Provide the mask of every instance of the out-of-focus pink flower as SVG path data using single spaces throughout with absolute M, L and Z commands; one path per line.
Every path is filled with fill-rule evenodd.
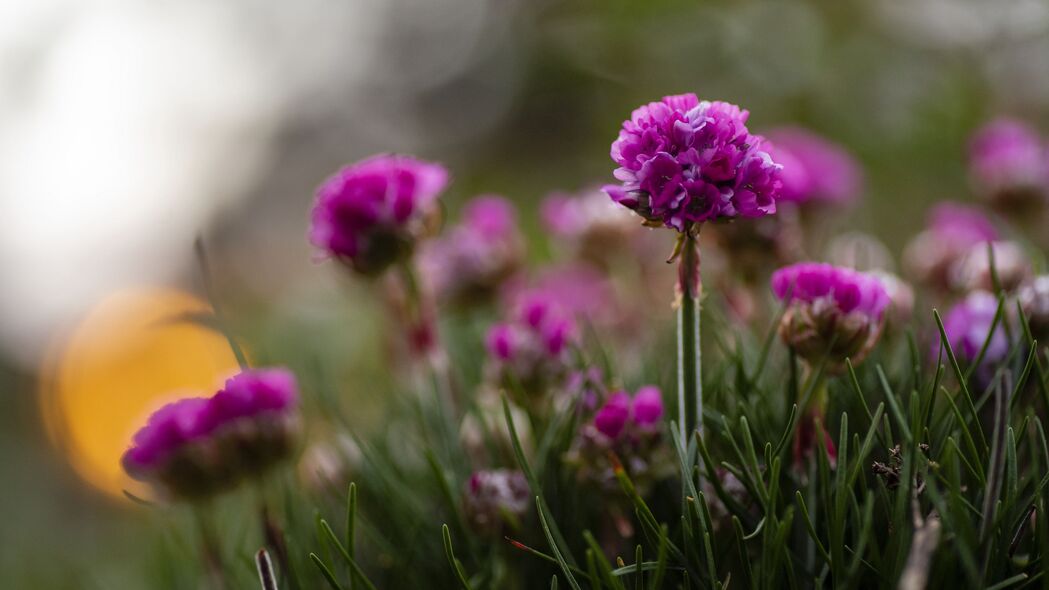
M 970 141 L 969 158 L 970 176 L 978 192 L 992 204 L 1006 208 L 1033 205 L 1044 206 L 1049 198 L 1049 151 L 1036 131 L 1024 123 L 1014 119 L 1000 118 L 987 124 L 976 132 Z
M 512 276 L 521 265 L 524 255 L 524 242 L 517 225 L 516 213 L 512 204 L 505 198 L 493 195 L 484 195 L 471 200 L 464 209 L 461 222 L 453 227 L 442 237 L 429 242 L 420 253 L 419 262 L 421 273 L 439 300 L 468 304 L 491 297 L 506 279 Z
M 540 395 L 561 383 L 568 373 L 569 349 L 577 337 L 576 325 L 569 311 L 556 300 L 546 295 L 536 293 L 518 300 L 508 321 L 494 325 L 489 329 L 485 343 L 489 354 L 489 369 L 495 381 L 508 387 L 512 392 L 522 389 L 530 395 Z
M 659 224 L 684 232 L 697 223 L 741 217 L 759 217 L 774 213 L 781 186 L 780 165 L 773 161 L 763 138 L 748 131 L 746 124 L 749 113 L 730 103 L 701 101 L 692 93 L 667 97 L 637 108 L 623 124 L 617 140 L 612 144 L 611 157 L 618 166 L 613 175 L 622 184 L 606 186 L 605 190 L 615 202 L 634 211 L 653 224 Z
M 310 241 L 325 255 L 337 258 L 363 274 L 374 275 L 409 255 L 417 239 L 424 231 L 427 220 L 435 210 L 436 200 L 448 183 L 448 172 L 443 166 L 400 155 L 378 155 L 343 168 L 324 181 L 317 191 L 309 234 Z
M 998 307 L 998 300 L 990 293 L 976 290 L 950 309 L 943 319 L 944 329 L 952 349 L 957 357 L 964 362 L 975 361 L 985 342 L 990 338 L 982 363 L 982 367 L 989 367 L 1002 360 L 1008 355 L 1010 344 L 1003 326 L 999 323 L 992 336 L 991 329 Z M 933 355 L 939 356 L 941 342 L 937 339 L 933 344 Z
M 917 281 L 944 291 L 953 290 L 952 271 L 953 266 L 976 245 L 998 240 L 999 233 L 992 222 L 978 209 L 944 201 L 930 210 L 927 228 L 913 238 L 904 251 L 903 260 L 906 272 Z
M 1042 275 L 1035 278 L 1020 288 L 1017 294 L 1017 299 L 1024 314 L 1027 319 L 1033 338 L 1037 340 L 1040 346 L 1044 346 L 1049 343 L 1049 275 Z
M 161 407 L 134 436 L 131 445 L 122 458 L 124 469 L 135 478 L 155 483 L 166 493 L 179 498 L 193 498 L 205 496 L 234 485 L 244 477 L 261 472 L 290 454 L 298 425 L 298 392 L 294 376 L 285 369 L 246 370 L 227 380 L 225 387 L 209 398 L 186 398 Z
M 847 357 L 856 363 L 863 359 L 876 342 L 883 326 L 884 314 L 890 302 L 886 289 L 877 277 L 850 269 L 819 263 L 800 263 L 780 269 L 773 274 L 771 282 L 773 293 L 788 306 L 778 329 L 782 338 L 798 355 L 812 363 L 827 361 L 829 370 L 839 370 Z
M 974 290 L 983 290 L 992 291 L 996 288 L 994 277 L 996 273 L 1000 288 L 1011 293 L 1032 276 L 1031 263 L 1021 244 L 1011 241 L 994 241 L 974 245 L 951 267 L 951 282 L 956 291 L 966 292 Z M 994 264 L 992 273 L 992 255 Z
M 862 192 L 863 174 L 857 161 L 842 147 L 808 130 L 798 127 L 784 127 L 767 132 L 773 159 L 783 166 L 781 200 L 800 204 L 811 203 L 847 204 L 856 200 Z

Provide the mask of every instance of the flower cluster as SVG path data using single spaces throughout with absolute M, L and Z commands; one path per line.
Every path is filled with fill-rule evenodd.
M 969 165 L 971 178 L 978 192 L 991 203 L 1004 208 L 1025 208 L 1029 205 L 1042 206 L 1049 197 L 1049 152 L 1036 131 L 1017 120 L 1002 118 L 990 122 L 976 132 L 970 142 Z
M 771 151 L 773 159 L 783 166 L 781 200 L 800 204 L 813 203 L 846 204 L 855 200 L 861 193 L 863 181 L 860 167 L 853 157 L 840 146 L 810 131 L 796 127 L 785 127 L 768 132 L 767 136 L 773 147 Z
M 473 198 L 464 208 L 461 222 L 441 238 L 430 242 L 420 253 L 419 261 L 421 273 L 438 299 L 466 304 L 490 298 L 507 278 L 513 275 L 521 265 L 524 255 L 524 241 L 518 229 L 515 209 L 509 201 L 500 196 L 487 195 Z
M 918 281 L 942 291 L 954 290 L 956 283 L 956 266 L 975 247 L 999 239 L 999 234 L 993 223 L 977 209 L 947 202 L 938 204 L 931 209 L 926 229 L 913 238 L 904 251 L 904 265 L 909 274 Z
M 774 161 L 763 138 L 748 131 L 746 124 L 749 113 L 730 103 L 701 101 L 692 93 L 664 98 L 640 107 L 623 124 L 617 140 L 611 146 L 611 157 L 618 166 L 613 175 L 622 184 L 606 186 L 605 190 L 614 201 L 636 212 L 648 222 L 686 232 L 693 224 L 744 217 L 759 217 L 774 213 L 782 183 L 780 177 L 781 166 Z
M 475 471 L 464 486 L 463 499 L 463 510 L 466 520 L 474 531 L 482 535 L 497 535 L 504 531 L 519 529 L 520 520 L 528 513 L 533 497 L 526 479 L 520 471 L 503 469 L 484 471 Z
M 443 166 L 399 155 L 378 155 L 343 168 L 323 182 L 317 192 L 309 235 L 310 240 L 325 255 L 335 257 L 364 275 L 375 275 L 410 255 L 416 241 L 424 232 L 428 222 L 436 210 L 436 199 L 448 184 L 449 174 Z
M 171 497 L 189 499 L 203 497 L 234 486 L 245 477 L 257 475 L 290 455 L 295 443 L 299 420 L 297 386 L 294 376 L 285 369 L 245 370 L 226 381 L 224 388 L 209 398 L 185 398 L 164 406 L 152 414 L 145 425 L 133 437 L 132 445 L 122 457 L 123 468 L 134 478 L 153 483 Z
M 603 265 L 613 252 L 618 252 L 631 243 L 639 228 L 634 217 L 610 200 L 604 192 L 595 188 L 573 195 L 557 192 L 546 197 L 541 204 L 540 214 L 545 227 L 554 236 L 566 241 L 581 259 Z
M 568 455 L 568 460 L 577 466 L 579 478 L 613 490 L 617 484 L 614 472 L 614 466 L 609 460 L 609 453 L 614 454 L 622 463 L 636 485 L 643 486 L 657 479 L 666 467 L 665 447 L 662 443 L 662 421 L 664 410 L 661 390 L 654 386 L 643 386 L 632 396 L 626 391 L 612 392 L 593 415 L 592 420 L 581 428 Z
M 840 369 L 846 358 L 858 363 L 873 347 L 882 329 L 885 310 L 890 302 L 885 286 L 877 277 L 850 269 L 819 263 L 800 263 L 780 269 L 772 275 L 771 283 L 774 294 L 788 306 L 779 327 L 781 337 L 800 357 L 812 363 L 827 362 L 830 370 Z
M 513 393 L 525 393 L 529 399 L 541 396 L 548 390 L 561 384 L 568 372 L 570 348 L 577 338 L 575 322 L 569 312 L 556 300 L 540 292 L 519 300 L 509 321 L 492 326 L 488 331 L 486 342 L 493 381 L 505 387 Z

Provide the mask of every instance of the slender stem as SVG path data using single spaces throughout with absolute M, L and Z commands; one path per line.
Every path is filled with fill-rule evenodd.
M 688 448 L 690 434 L 697 429 L 702 436 L 702 390 L 700 328 L 700 305 L 701 285 L 699 265 L 699 248 L 695 237 L 690 234 L 683 234 L 680 248 L 678 291 L 680 298 L 677 317 L 678 355 L 678 410 L 682 448 Z
M 212 582 L 212 586 L 217 590 L 224 590 L 229 587 L 223 562 L 221 546 L 218 538 L 212 526 L 209 506 L 193 506 L 193 515 L 199 532 L 201 543 L 201 549 L 206 570 Z

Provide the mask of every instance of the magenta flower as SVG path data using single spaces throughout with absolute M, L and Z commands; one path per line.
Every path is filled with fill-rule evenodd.
M 577 337 L 576 326 L 569 312 L 555 300 L 540 293 L 521 299 L 516 305 L 509 321 L 491 326 L 486 337 L 486 345 L 489 355 L 489 369 L 493 379 L 513 392 L 522 391 L 530 396 L 540 396 L 549 389 L 560 385 L 568 373 L 569 352 Z
M 622 184 L 606 186 L 605 190 L 614 201 L 636 212 L 651 224 L 659 224 L 684 232 L 697 223 L 741 217 L 759 217 L 774 213 L 781 186 L 780 165 L 774 162 L 762 137 L 750 133 L 746 127 L 748 112 L 728 103 L 700 101 L 693 93 L 667 97 L 636 109 L 629 120 L 624 122 L 618 138 L 611 146 L 611 156 L 618 166 L 613 175 Z
M 904 266 L 915 279 L 944 291 L 949 291 L 955 287 L 953 276 L 955 266 L 974 246 L 998 239 L 999 234 L 993 223 L 978 209 L 944 201 L 930 210 L 927 228 L 918 234 L 906 247 L 903 257 Z
M 121 458 L 124 468 L 132 477 L 157 484 L 165 492 L 174 497 L 190 499 L 205 496 L 235 485 L 243 478 L 263 471 L 290 454 L 297 429 L 297 387 L 294 376 L 284 369 L 247 370 L 227 380 L 225 387 L 210 398 L 185 398 L 164 406 L 152 414 L 145 425 L 133 436 L 132 445 Z
M 631 397 L 625 392 L 616 392 L 610 396 L 603 406 L 596 413 L 594 419 L 594 426 L 603 435 L 611 439 L 617 438 L 626 426 L 631 414 Z
M 636 484 L 647 486 L 664 474 L 668 457 L 663 440 L 662 420 L 664 413 L 662 394 L 659 388 L 654 386 L 643 386 L 632 396 L 626 391 L 613 391 L 596 410 L 591 421 L 582 426 L 568 454 L 569 462 L 577 465 L 579 477 L 609 488 L 616 487 L 616 482 L 613 467 L 608 458 L 610 451 L 621 461 Z
M 484 195 L 471 200 L 463 210 L 462 220 L 444 236 L 429 243 L 420 254 L 419 262 L 421 274 L 431 287 L 438 299 L 468 304 L 491 297 L 504 281 L 515 273 L 520 266 L 524 255 L 524 240 L 518 229 L 515 208 L 506 198 L 493 195 Z
M 969 159 L 970 176 L 979 193 L 993 203 L 1006 206 L 1044 203 L 1049 194 L 1049 152 L 1036 131 L 1020 121 L 1002 118 L 990 122 L 976 132 L 970 142 Z
M 310 241 L 326 255 L 337 258 L 363 274 L 375 275 L 409 255 L 418 237 L 423 233 L 428 219 L 435 210 L 436 200 L 448 183 L 448 173 L 443 166 L 399 155 L 378 155 L 341 169 L 322 183 L 317 192 L 309 235 Z
M 991 328 L 998 309 L 998 301 L 992 294 L 982 291 L 975 291 L 951 308 L 942 320 L 948 341 L 957 358 L 963 362 L 975 362 L 981 349 L 990 337 L 986 352 L 976 373 L 977 378 L 985 383 L 989 377 L 994 365 L 1006 358 L 1010 349 L 1010 343 L 1003 327 L 1000 322 L 992 335 Z M 940 354 L 941 342 L 937 339 L 933 344 L 933 357 L 938 358 Z
M 463 498 L 464 514 L 473 531 L 483 535 L 495 535 L 518 528 L 520 519 L 526 515 L 533 501 L 533 497 L 526 479 L 520 471 L 502 469 L 474 472 L 464 487 Z
M 781 337 L 798 355 L 812 363 L 827 360 L 829 370 L 839 370 L 846 359 L 851 358 L 854 363 L 859 362 L 871 350 L 881 332 L 885 311 L 891 301 L 883 284 L 876 276 L 850 269 L 819 263 L 800 263 L 780 269 L 773 274 L 771 282 L 773 293 L 788 306 L 779 328 Z
M 786 127 L 770 131 L 767 136 L 772 146 L 771 152 L 774 160 L 784 166 L 781 174 L 783 186 L 781 193 L 782 200 L 801 204 L 818 202 L 844 204 L 855 200 L 861 193 L 863 181 L 861 168 L 854 158 L 842 147 L 810 131 L 797 127 Z

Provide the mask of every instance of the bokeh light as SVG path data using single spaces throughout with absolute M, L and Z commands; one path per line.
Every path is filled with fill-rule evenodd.
M 48 430 L 54 442 L 60 446 L 76 472 L 89 484 L 110 495 L 122 496 L 124 489 L 145 496 L 142 484 L 130 479 L 121 469 L 120 460 L 132 433 L 143 423 L 149 412 L 172 398 L 190 393 L 207 394 L 238 366 L 224 337 L 215 331 L 191 320 L 192 316 L 210 311 L 208 304 L 189 294 L 174 290 L 155 288 L 135 288 L 114 293 L 102 300 L 58 346 L 42 372 L 45 377 L 41 401 Z

